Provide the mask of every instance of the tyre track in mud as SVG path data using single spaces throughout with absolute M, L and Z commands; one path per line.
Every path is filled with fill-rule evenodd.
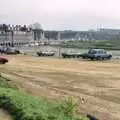
M 1 71 L 6 74 L 4 75 L 9 78 L 15 82 L 22 88 L 27 92 L 33 94 L 33 95 L 42 96 L 46 98 L 53 99 L 58 99 L 58 100 L 62 97 L 71 95 L 78 99 L 79 106 L 80 112 L 85 113 L 90 113 L 96 116 L 102 120 L 119 120 L 120 118 L 120 113 L 119 115 L 120 107 L 120 101 L 119 103 L 120 97 L 120 89 L 119 87 L 120 83 L 119 81 L 120 77 L 119 73 L 119 69 L 116 64 L 114 65 L 115 64 L 100 63 L 100 66 L 97 62 L 95 63 L 86 62 L 79 63 L 75 61 L 78 65 L 74 65 L 74 61 L 62 60 L 53 59 L 53 65 L 52 63 L 52 59 L 48 59 L 48 63 L 46 58 L 41 59 L 37 59 L 33 57 L 29 60 L 30 57 L 22 59 L 21 60 L 18 56 L 14 61 L 18 61 L 15 63 L 13 62 L 7 65 L 3 66 L 2 65 L 3 69 Z M 69 65 L 66 65 L 67 61 Z M 65 61 L 65 65 L 64 66 L 64 61 Z M 113 65 L 113 70 L 112 68 Z M 55 68 L 58 67 L 60 68 Z M 110 73 L 112 72 L 113 74 Z
M 76 98 L 80 106 L 79 110 L 80 109 L 81 110 L 83 109 L 82 113 L 93 113 L 99 117 L 104 117 L 101 119 L 105 120 L 109 119 L 114 118 L 114 120 L 117 120 L 116 115 L 118 114 L 119 109 L 117 109 L 119 105 L 119 108 L 120 108 L 120 104 L 114 103 L 113 102 L 109 100 L 101 99 L 101 97 L 96 94 L 97 95 L 90 95 L 89 93 L 85 92 L 82 90 L 78 91 L 73 88 L 74 87 L 68 86 L 63 87 L 59 85 L 60 86 L 53 85 L 52 83 L 48 83 L 44 81 L 38 81 L 32 80 L 35 78 L 33 77 L 29 77 L 29 75 L 27 75 L 28 77 L 24 76 L 26 75 L 20 75 L 22 74 L 12 72 L 8 72 L 7 74 L 10 78 L 11 75 L 14 76 L 16 80 L 15 81 L 20 79 L 20 81 L 17 81 L 18 83 L 25 91 L 34 95 L 42 96 L 48 98 L 52 99 L 56 99 L 56 97 L 61 99 L 65 97 L 66 95 L 69 96 L 74 96 L 74 98 Z M 87 107 L 91 110 L 90 111 L 85 108 L 86 107 Z M 26 80 L 26 78 L 30 79 L 28 80 Z M 105 118 L 104 116 L 103 114 L 105 114 Z M 13 77 L 11 78 L 15 79 Z M 114 106 L 111 105 L 114 104 Z M 115 109 L 117 110 L 115 112 Z M 24 81 L 24 86 L 23 84 Z M 45 94 L 40 94 L 43 93 Z M 31 87 L 31 91 L 30 89 Z M 51 96 L 52 94 L 52 98 Z M 84 102 L 83 100 L 84 98 Z M 114 114 L 112 114 L 113 112 Z M 116 112 L 117 114 L 115 114 Z M 107 114 L 107 118 L 106 116 Z M 98 101 L 100 102 L 97 102 Z

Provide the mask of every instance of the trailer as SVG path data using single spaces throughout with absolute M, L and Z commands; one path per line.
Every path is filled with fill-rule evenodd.
M 62 53 L 62 57 L 65 58 L 80 58 L 81 57 L 81 53 Z

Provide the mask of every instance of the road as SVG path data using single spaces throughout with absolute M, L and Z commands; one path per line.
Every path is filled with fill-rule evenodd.
M 19 56 L 9 56 L 9 60 L 8 64 L 4 65 L 0 65 L 0 71 L 2 75 L 12 80 L 17 84 L 24 90 L 29 93 L 35 96 L 41 96 L 46 98 L 49 99 L 59 100 L 67 96 L 72 96 L 77 100 L 78 104 L 78 108 L 80 113 L 85 114 L 89 113 L 97 117 L 98 119 L 103 120 L 120 120 L 120 65 L 119 61 L 85 61 L 81 60 L 65 59 L 51 58 L 47 58 L 31 56 L 17 55 Z
M 54 54 L 58 57 L 60 52 L 61 55 L 61 53 L 66 52 L 70 53 L 71 52 L 75 53 L 75 52 L 79 53 L 83 53 L 88 52 L 88 49 L 84 49 L 74 48 L 61 48 L 58 46 L 59 47 L 53 46 L 41 46 L 27 47 L 24 46 L 20 47 L 15 47 L 19 49 L 20 49 L 20 50 L 25 52 L 26 53 L 33 54 L 33 56 L 36 52 L 41 51 L 53 51 L 57 54 Z M 120 50 L 109 50 L 108 52 L 112 53 L 113 57 L 119 57 L 120 55 Z

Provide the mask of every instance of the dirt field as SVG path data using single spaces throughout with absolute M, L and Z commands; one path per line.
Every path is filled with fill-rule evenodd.
M 0 110 L 0 120 L 12 120 L 12 119 L 9 115 L 8 113 L 1 109 Z
M 34 95 L 40 96 L 51 99 L 58 99 L 58 100 L 62 97 L 71 95 L 75 97 L 78 101 L 80 113 L 85 114 L 89 113 L 97 117 L 98 119 L 103 120 L 120 120 L 120 63 L 112 62 L 104 61 L 106 62 L 90 61 L 86 61 L 78 60 L 80 61 L 75 60 L 50 58 L 42 58 L 31 56 L 23 56 L 19 55 L 21 56 L 9 56 L 10 60 L 8 64 L 4 65 L 0 65 L 0 72 L 1 72 L 3 76 L 7 77 L 15 82 L 22 88 L 27 92 L 28 92 Z

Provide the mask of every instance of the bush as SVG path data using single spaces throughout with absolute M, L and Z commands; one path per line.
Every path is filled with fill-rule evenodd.
M 67 116 L 71 116 L 70 117 L 75 115 L 77 106 L 77 102 L 75 102 L 75 101 L 72 97 L 68 97 L 68 98 L 62 101 L 61 102 L 59 106 L 59 108 L 60 112 Z
M 60 106 L 59 104 L 52 101 L 47 101 L 47 100 L 36 97 L 34 97 L 26 93 L 15 90 L 8 88 L 2 88 L 1 86 L 0 91 L 0 107 L 5 109 L 9 111 L 11 114 L 11 115 L 15 116 L 15 120 L 85 120 L 85 118 L 77 117 L 75 117 L 73 113 L 74 113 L 74 109 L 75 105 L 72 100 L 73 99 L 68 99 L 67 101 L 61 102 Z
M 0 87 L 6 88 L 17 89 L 18 89 L 16 85 L 11 82 L 10 80 L 2 78 L 0 78 Z
M 76 105 L 77 105 L 73 98 L 69 97 L 69 98 L 64 100 L 60 102 L 60 104 L 57 103 L 52 101 L 48 101 L 44 99 L 42 99 L 38 97 L 34 97 L 28 94 L 23 92 L 24 91 L 19 91 L 16 86 L 9 80 L 1 78 L 3 79 L 1 80 L 0 81 L 0 107 L 5 109 L 12 115 L 13 115 L 15 120 L 85 120 L 85 118 L 80 117 L 76 117 L 75 113 L 76 111 Z

